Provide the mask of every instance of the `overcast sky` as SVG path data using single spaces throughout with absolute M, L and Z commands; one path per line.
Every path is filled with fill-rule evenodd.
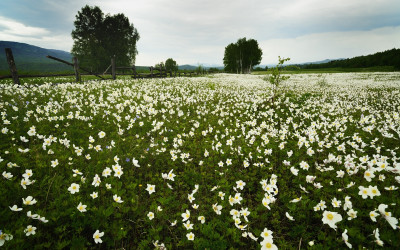
M 174 58 L 179 65 L 188 64 L 210 64 L 223 65 L 224 47 L 243 37 L 257 40 L 263 52 L 262 64 L 276 64 L 278 55 L 291 58 L 291 63 L 300 63 L 328 59 L 345 58 L 369 54 L 394 48 L 400 48 L 400 0 L 241 0 L 166 0 L 85 0 L 0 0 L 0 40 L 22 42 L 50 49 L 71 50 L 73 42 L 71 35 L 76 14 L 84 5 L 99 6 L 105 14 L 124 13 L 138 30 L 140 37 L 137 45 L 139 53 L 136 61 L 137 65 L 153 65 L 168 58 Z

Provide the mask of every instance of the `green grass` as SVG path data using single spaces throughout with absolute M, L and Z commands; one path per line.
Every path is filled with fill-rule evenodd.
M 389 167 L 396 167 L 400 153 L 396 130 L 400 130 L 399 109 L 400 105 L 399 90 L 390 79 L 393 75 L 379 75 L 379 82 L 368 81 L 377 74 L 372 73 L 365 79 L 339 75 L 328 75 L 329 85 L 314 83 L 313 75 L 292 76 L 273 103 L 270 85 L 256 76 L 220 75 L 209 77 L 133 80 L 128 77 L 113 81 L 87 81 L 83 84 L 70 84 L 44 85 L 43 79 L 31 79 L 30 85 L 14 86 L 10 84 L 0 85 L 0 113 L 2 117 L 0 136 L 0 169 L 3 174 L 0 184 L 1 195 L 0 228 L 2 234 L 13 235 L 13 239 L 4 242 L 5 249 L 44 248 L 99 248 L 152 249 L 156 241 L 170 249 L 259 249 L 264 229 L 272 230 L 274 244 L 283 249 L 307 248 L 309 242 L 314 241 L 314 249 L 342 249 L 346 247 L 341 235 L 346 229 L 353 248 L 376 248 L 375 237 L 371 235 L 377 227 L 386 248 L 395 249 L 400 247 L 400 238 L 381 214 L 374 223 L 368 214 L 384 203 L 393 217 L 400 218 L 398 191 L 385 190 L 391 186 L 399 188 L 398 175 L 389 171 Z M 324 211 L 315 209 L 321 200 L 326 202 L 326 211 L 339 213 L 342 217 L 335 230 L 322 222 Z M 376 186 L 382 195 L 364 199 L 358 192 L 360 187 Z M 183 225 L 182 216 L 188 209 L 193 229 L 187 230 Z M 347 196 L 358 216 L 349 220 L 349 208 L 343 208 Z M 249 216 L 239 215 L 240 221 L 236 226 L 231 212 L 248 209 Z M 277 200 L 267 207 L 262 203 L 271 188 L 278 191 L 269 194 Z M 34 174 L 28 179 L 35 182 L 23 188 L 21 182 L 28 169 Z M 95 244 L 93 236 L 96 231 L 104 232 L 101 245 Z M 28 211 L 46 218 L 47 223 L 26 216 Z M 364 177 L 367 169 L 374 170 L 375 177 L 370 181 Z M 29 195 L 38 201 L 33 205 L 22 204 Z M 28 225 L 36 226 L 36 234 L 27 236 Z M 80 185 L 79 191 L 73 194 L 68 190 L 74 183 Z M 244 199 L 231 205 L 230 198 L 239 195 Z M 147 190 L 148 184 L 155 185 L 155 192 L 150 194 Z M 80 203 L 87 206 L 85 213 L 77 210 Z M 176 175 L 173 180 L 162 177 L 171 172 Z M 195 233 L 194 241 L 187 239 L 188 232 Z M 343 203 L 338 208 L 331 202 L 336 199 Z M 244 233 L 250 233 L 258 239 L 244 238 Z M 9 209 L 14 205 L 24 210 L 16 212 Z M 114 195 L 122 198 L 122 204 L 113 199 Z M 198 219 L 199 215 L 206 217 L 203 225 Z M 62 82 L 65 78 L 59 78 L 47 83 Z M 242 190 L 238 185 L 239 180 L 246 183 Z M 98 198 L 94 199 L 89 195 L 98 192 Z M 222 206 L 220 214 L 216 212 L 218 205 Z M 362 162 L 361 157 L 368 157 L 368 162 Z M 96 174 L 101 181 L 96 187 Z M 338 178 L 338 171 L 343 171 L 343 176 Z M 294 222 L 287 217 L 286 212 L 293 217 Z M 108 167 L 111 175 L 104 176 Z M 155 213 L 150 221 L 149 212 Z M 117 170 L 124 173 L 118 177 Z M 387 167 L 381 171 L 382 163 Z M 191 203 L 190 194 L 195 198 Z

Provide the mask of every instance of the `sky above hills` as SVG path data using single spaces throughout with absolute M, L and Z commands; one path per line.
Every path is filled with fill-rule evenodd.
M 332 0 L 328 1 L 314 0 L 248 0 L 244 1 L 234 0 L 197 0 L 153 0 L 149 1 L 137 0 L 89 0 L 85 1 L 75 0 L 0 0 L 0 40 L 22 42 L 50 49 L 71 50 L 73 42 L 71 35 L 76 14 L 84 5 L 99 6 L 105 14 L 124 13 L 134 25 L 141 37 L 137 45 L 139 53 L 136 61 L 136 65 L 153 65 L 168 58 L 174 58 L 180 65 L 201 63 L 223 65 L 224 47 L 243 37 L 252 38 L 258 41 L 263 53 L 262 64 L 276 64 L 278 55 L 291 58 L 290 63 L 300 63 L 326 59 L 345 58 L 369 54 L 394 48 L 400 48 L 400 0 Z

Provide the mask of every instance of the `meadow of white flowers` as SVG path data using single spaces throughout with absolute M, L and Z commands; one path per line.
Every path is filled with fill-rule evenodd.
M 294 74 L 280 86 L 278 97 L 272 100 L 271 86 L 262 76 L 219 74 L 207 77 L 136 80 L 123 79 L 114 81 L 36 85 L 35 80 L 22 86 L 0 83 L 0 171 L 2 175 L 0 183 L 0 246 L 12 248 L 33 246 L 51 248 L 74 247 L 79 248 L 101 246 L 109 248 L 203 248 L 216 249 L 249 247 L 253 249 L 302 248 L 400 247 L 399 218 L 400 212 L 400 73 L 338 73 L 334 74 Z

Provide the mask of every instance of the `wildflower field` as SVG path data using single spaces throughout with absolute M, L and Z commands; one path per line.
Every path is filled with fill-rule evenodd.
M 348 73 L 344 74 L 294 74 L 279 87 L 278 96 L 272 99 L 272 85 L 261 76 L 220 74 L 206 77 L 138 80 L 92 81 L 84 83 L 35 84 L 35 79 L 19 87 L 6 82 L 0 83 L 0 173 L 0 245 L 7 249 L 33 248 L 66 249 L 100 248 L 137 249 L 260 249 L 312 249 L 375 248 L 400 249 L 400 234 L 398 220 L 400 213 L 400 73 Z

